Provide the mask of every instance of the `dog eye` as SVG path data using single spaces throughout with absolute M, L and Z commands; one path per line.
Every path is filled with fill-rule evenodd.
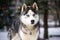
M 32 15 L 35 16 L 35 14 Z
M 28 17 L 29 17 L 29 15 L 25 15 Z

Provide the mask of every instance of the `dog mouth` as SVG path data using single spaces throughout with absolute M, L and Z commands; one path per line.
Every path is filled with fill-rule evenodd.
M 31 22 L 31 24 L 34 24 L 34 22 Z

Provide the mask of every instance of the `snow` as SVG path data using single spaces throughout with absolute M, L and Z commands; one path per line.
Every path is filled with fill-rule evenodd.
M 51 35 L 60 35 L 60 28 L 48 28 L 48 35 L 50 36 Z M 0 40 L 7 40 L 7 32 L 6 31 L 4 32 L 0 32 Z M 44 33 L 44 28 L 40 28 L 40 37 L 43 38 L 45 37 L 43 37 Z M 60 40 L 60 37 L 49 37 L 49 39 L 50 40 Z
M 0 32 L 0 40 L 7 40 L 7 32 Z
M 60 28 L 59 27 L 57 28 L 48 28 L 48 33 L 49 37 L 51 35 L 60 35 Z M 40 37 L 43 38 L 44 32 L 44 28 L 40 28 Z
M 49 40 L 60 40 L 60 37 L 51 37 L 53 38 L 49 38 Z

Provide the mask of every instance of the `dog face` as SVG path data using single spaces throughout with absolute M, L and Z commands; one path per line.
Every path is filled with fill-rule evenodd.
M 21 15 L 20 14 L 20 19 L 23 24 L 27 26 L 33 26 L 39 22 L 39 16 L 37 10 L 38 12 L 38 7 L 36 3 L 34 3 L 32 7 L 28 6 L 25 4 L 22 6 Z

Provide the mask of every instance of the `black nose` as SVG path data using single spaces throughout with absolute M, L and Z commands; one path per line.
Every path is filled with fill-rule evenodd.
M 34 20 L 31 20 L 31 24 L 34 24 Z

